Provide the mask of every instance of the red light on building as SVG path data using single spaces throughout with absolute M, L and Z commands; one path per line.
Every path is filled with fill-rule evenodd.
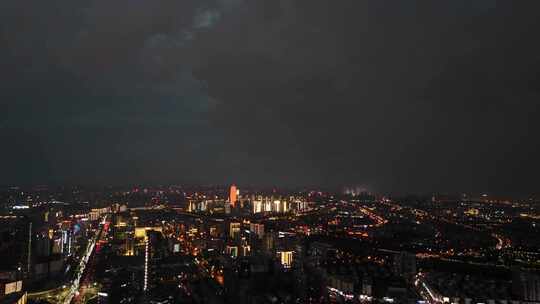
M 229 200 L 230 204 L 234 207 L 237 201 L 238 190 L 237 189 L 235 185 L 231 185 L 230 190 Z

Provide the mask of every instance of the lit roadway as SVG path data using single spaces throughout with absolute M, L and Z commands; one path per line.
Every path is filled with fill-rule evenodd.
M 94 251 L 95 245 L 101 234 L 103 230 L 103 225 L 102 225 L 99 230 L 96 234 L 90 241 L 88 245 L 85 253 L 83 257 L 81 258 L 78 269 L 76 273 L 77 277 L 73 280 L 71 285 L 69 286 L 69 290 L 67 295 L 63 303 L 66 304 L 70 304 L 75 296 L 79 293 L 80 282 L 81 278 L 84 273 L 86 265 L 91 256 Z M 105 224 L 107 217 L 106 215 L 101 223 Z
M 363 213 L 363 214 L 367 216 L 376 223 L 375 227 L 381 226 L 387 223 L 389 221 L 382 217 L 368 209 L 367 207 L 363 206 L 364 207 L 359 207 L 359 211 Z
M 72 301 L 72 303 L 85 303 L 89 300 L 96 297 L 100 287 L 94 280 L 95 272 L 95 268 L 97 261 L 97 257 L 99 254 L 103 244 L 107 242 L 107 239 L 109 227 L 109 223 L 106 222 L 98 238 L 94 251 L 86 265 L 86 270 L 81 278 L 79 292 Z
M 443 303 L 443 298 L 434 290 L 430 287 L 426 281 L 425 276 L 423 273 L 418 273 L 420 274 L 417 274 L 414 280 L 414 285 L 417 291 L 427 303 L 432 304 L 438 304 Z

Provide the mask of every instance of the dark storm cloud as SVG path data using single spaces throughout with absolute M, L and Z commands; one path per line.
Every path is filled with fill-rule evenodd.
M 342 1 L 338 4 L 325 1 L 268 2 L 261 6 L 251 4 L 252 8 L 238 20 L 225 21 L 218 30 L 198 42 L 204 50 L 199 69 L 201 77 L 208 81 L 211 92 L 228 104 L 222 111 L 244 114 L 243 122 L 258 127 L 246 129 L 240 124 L 229 127 L 254 149 L 271 139 L 281 142 L 281 134 L 273 131 L 276 124 L 289 131 L 304 158 L 310 160 L 319 172 L 318 181 L 329 184 L 357 183 L 404 191 L 427 190 L 525 191 L 535 189 L 534 174 L 539 162 L 530 154 L 538 153 L 538 145 L 534 139 L 539 125 L 533 117 L 538 114 L 537 98 L 538 44 L 533 40 L 537 29 L 533 6 L 491 1 L 414 2 L 368 1 Z M 275 134 L 269 137 L 257 136 L 255 132 Z M 234 68 L 234 78 L 226 75 Z
M 0 56 L 2 89 L 0 132 L 4 146 L 2 182 L 90 182 L 183 181 L 209 183 L 235 181 L 242 184 L 325 185 L 361 184 L 392 191 L 468 191 L 525 192 L 535 191 L 534 173 L 539 170 L 537 134 L 539 50 L 534 2 L 482 1 L 409 2 L 379 1 L 321 1 L 217 0 L 213 1 L 141 0 L 46 2 L 5 0 L 0 5 Z
M 184 55 L 198 29 L 210 24 L 200 25 L 197 16 L 210 9 L 208 4 L 198 1 L 76 1 L 68 3 L 61 1 L 22 3 L 10 0 L 2 3 L 1 38 L 6 48 L 0 50 L 2 68 L 2 111 L 0 129 L 4 145 L 2 182 L 122 182 L 172 180 L 190 180 L 197 171 L 191 164 L 211 163 L 208 154 L 201 153 L 220 143 L 221 139 L 210 131 L 206 114 L 216 103 L 208 96 L 205 82 L 193 78 L 188 56 Z

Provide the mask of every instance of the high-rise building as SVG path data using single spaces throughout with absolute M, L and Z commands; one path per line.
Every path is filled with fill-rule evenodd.
M 284 268 L 291 268 L 291 267 L 293 263 L 293 251 L 280 251 L 278 253 L 280 260 L 281 263 Z
M 233 208 L 234 208 L 238 198 L 239 191 L 236 186 L 236 185 L 232 184 L 230 188 L 229 201 Z
M 230 238 L 234 239 L 238 239 L 240 237 L 241 223 L 237 222 L 231 222 L 229 228 L 229 234 Z
M 225 250 L 228 255 L 232 257 L 238 257 L 238 246 L 234 245 L 227 245 Z
M 254 223 L 250 223 L 250 229 L 251 233 L 257 236 L 257 238 L 262 239 L 264 236 L 264 224 Z
M 272 212 L 274 212 L 278 213 L 282 211 L 281 208 L 281 201 L 277 199 L 273 201 L 272 210 Z
M 150 244 L 148 238 L 145 238 L 145 255 L 144 268 L 144 272 L 143 291 L 147 292 L 146 291 L 148 290 L 149 270 L 150 250 Z
M 288 198 L 284 197 L 265 196 L 260 195 L 251 197 L 252 213 L 268 212 L 277 213 L 286 213 L 295 210 L 300 211 L 305 209 L 305 205 L 300 201 L 292 197 Z
M 163 259 L 166 253 L 166 243 L 161 232 L 156 230 L 147 230 L 146 235 L 144 239 L 144 272 L 143 291 L 147 291 L 151 289 L 155 286 L 156 279 L 153 275 L 155 267 L 159 262 L 159 260 Z
M 259 199 L 253 199 L 252 202 L 252 212 L 254 213 L 258 213 L 263 212 L 263 201 Z
M 62 230 L 61 239 L 62 245 L 61 252 L 67 255 L 71 255 L 72 245 L 72 235 L 71 230 Z
M 276 234 L 272 232 L 268 233 L 266 233 L 263 238 L 263 247 L 264 251 L 268 254 L 272 254 L 275 252 L 276 244 Z
M 251 251 L 251 246 L 250 246 L 246 244 L 243 244 L 245 245 L 240 246 L 240 254 L 243 256 L 249 256 Z
M 272 212 L 272 201 L 270 199 L 266 198 L 265 197 L 263 211 L 266 212 Z

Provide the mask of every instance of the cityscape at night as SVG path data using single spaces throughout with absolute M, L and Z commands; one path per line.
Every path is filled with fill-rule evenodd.
M 0 0 L 0 304 L 540 304 L 540 1 L 483 0 Z
M 336 192 L 312 190 L 291 191 L 246 189 L 238 185 L 227 187 L 212 186 L 198 187 L 167 186 L 118 188 L 46 187 L 21 188 L 13 187 L 2 189 L 0 197 L 6 203 L 2 210 L 1 278 L 3 295 L 14 303 L 381 303 L 533 303 L 540 301 L 540 250 L 540 201 L 532 198 L 514 199 L 481 194 L 472 194 L 393 197 L 348 189 Z

